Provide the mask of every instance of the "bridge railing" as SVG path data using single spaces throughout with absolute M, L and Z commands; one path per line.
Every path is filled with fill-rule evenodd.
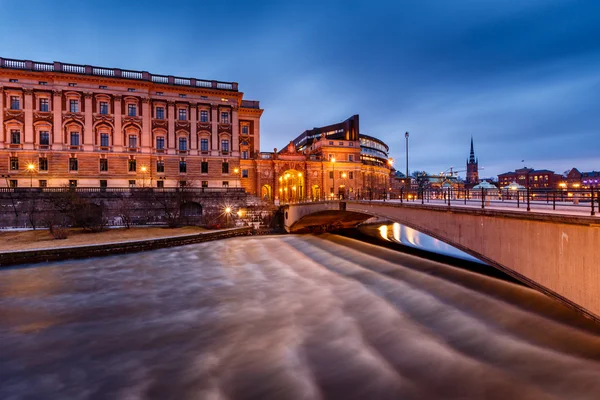
M 596 215 L 600 207 L 598 188 L 553 190 L 537 189 L 465 189 L 445 188 L 443 189 L 415 189 L 395 191 L 365 191 L 334 196 L 296 199 L 288 201 L 280 201 L 281 205 L 286 204 L 309 203 L 321 201 L 357 200 L 368 201 L 377 201 L 397 203 L 415 203 L 435 205 L 443 205 L 449 207 L 460 207 L 506 209 L 510 209 L 526 211 L 541 211 L 567 214 L 572 213 Z
M 398 192 L 389 192 L 375 198 L 367 193 L 359 198 L 363 200 L 374 200 L 398 202 L 402 203 L 407 202 L 412 203 L 419 202 L 423 204 L 441 204 L 451 207 L 474 207 L 483 208 L 522 209 L 526 211 L 570 212 L 587 213 L 594 216 L 598 210 L 599 204 L 599 190 L 593 187 L 588 189 L 575 189 L 553 190 L 524 188 L 520 189 L 459 189 L 455 188 L 433 189 L 414 189 L 406 190 L 402 189 Z

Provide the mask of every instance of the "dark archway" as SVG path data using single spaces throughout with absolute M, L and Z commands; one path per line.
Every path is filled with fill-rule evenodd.
M 195 217 L 202 216 L 202 205 L 196 202 L 186 202 L 182 204 L 181 203 L 180 212 L 181 216 L 184 217 Z

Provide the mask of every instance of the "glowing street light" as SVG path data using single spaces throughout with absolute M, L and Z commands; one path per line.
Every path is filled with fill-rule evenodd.
M 145 183 L 146 175 L 148 168 L 145 166 L 141 166 L 140 171 L 141 171 L 143 175 L 142 176 L 142 186 L 145 187 Z
M 33 174 L 35 170 L 35 165 L 33 163 L 29 163 L 27 166 L 27 171 L 29 172 L 30 176 L 30 189 L 32 186 L 32 180 Z

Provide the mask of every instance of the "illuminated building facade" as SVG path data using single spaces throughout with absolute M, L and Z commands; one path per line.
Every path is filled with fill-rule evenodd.
M 25 187 L 67 187 L 104 188 L 193 186 L 199 188 L 243 188 L 249 193 L 266 199 L 283 201 L 339 197 L 351 198 L 382 195 L 388 189 L 390 168 L 387 162 L 387 145 L 376 138 L 360 134 L 358 114 L 340 123 L 305 131 L 282 150 L 271 152 L 260 152 L 260 119 L 263 112 L 258 101 L 245 101 L 237 83 L 158 75 L 147 72 L 62 63 L 48 63 L 0 58 L 0 174 L 3 178 L 0 186 Z
M 560 181 L 562 181 L 562 176 L 549 170 L 537 170 L 530 168 L 523 168 L 515 170 L 514 172 L 509 172 L 498 175 L 498 183 L 501 188 L 509 185 L 514 182 L 525 187 L 529 187 L 533 189 L 544 189 L 548 190 L 557 188 Z
M 61 63 L 48 63 L 0 58 L 0 172 L 8 186 L 35 186 L 132 187 L 136 186 L 169 187 L 192 184 L 198 187 L 231 187 L 240 185 L 239 163 L 241 159 L 249 159 L 259 150 L 261 110 L 257 101 L 245 101 L 235 82 L 223 82 L 152 74 L 148 72 Z
M 253 163 L 242 160 L 242 170 L 249 169 L 248 175 L 254 179 L 242 180 L 248 192 L 257 194 L 264 198 L 271 198 L 286 201 L 331 198 L 361 198 L 378 197 L 384 195 L 389 188 L 390 166 L 387 162 L 387 145 L 376 138 L 365 137 L 377 142 L 386 152 L 379 153 L 377 162 L 364 159 L 359 126 L 359 116 L 355 115 L 342 122 L 305 131 L 289 143 L 283 150 L 270 153 L 259 153 Z

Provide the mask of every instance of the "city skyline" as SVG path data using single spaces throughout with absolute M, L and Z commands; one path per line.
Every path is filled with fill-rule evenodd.
M 245 97 L 259 99 L 265 111 L 262 121 L 261 151 L 284 147 L 289 139 L 308 129 L 342 121 L 352 114 L 361 114 L 361 132 L 385 140 L 399 170 L 404 164 L 404 131 L 410 131 L 410 169 L 436 173 L 450 168 L 463 169 L 472 135 L 483 178 L 524 166 L 551 169 L 559 173 L 576 166 L 580 171 L 598 169 L 597 146 L 594 141 L 599 124 L 597 90 L 600 85 L 600 46 L 592 39 L 600 34 L 596 20 L 600 8 L 596 4 L 586 7 L 563 1 L 530 2 L 524 5 L 488 2 L 461 1 L 450 6 L 438 1 L 433 7 L 414 2 L 369 4 L 346 2 L 280 4 L 276 2 L 211 4 L 183 3 L 170 18 L 160 11 L 163 3 L 149 2 L 144 9 L 105 1 L 101 6 L 66 1 L 56 6 L 36 2 L 24 4 L 0 3 L 4 15 L 25 15 L 30 6 L 35 10 L 28 33 L 19 33 L 23 22 L 18 18 L 7 21 L 0 29 L 6 40 L 0 44 L 1 57 L 71 62 L 150 71 L 156 73 L 238 82 Z M 46 20 L 70 22 L 48 24 Z

